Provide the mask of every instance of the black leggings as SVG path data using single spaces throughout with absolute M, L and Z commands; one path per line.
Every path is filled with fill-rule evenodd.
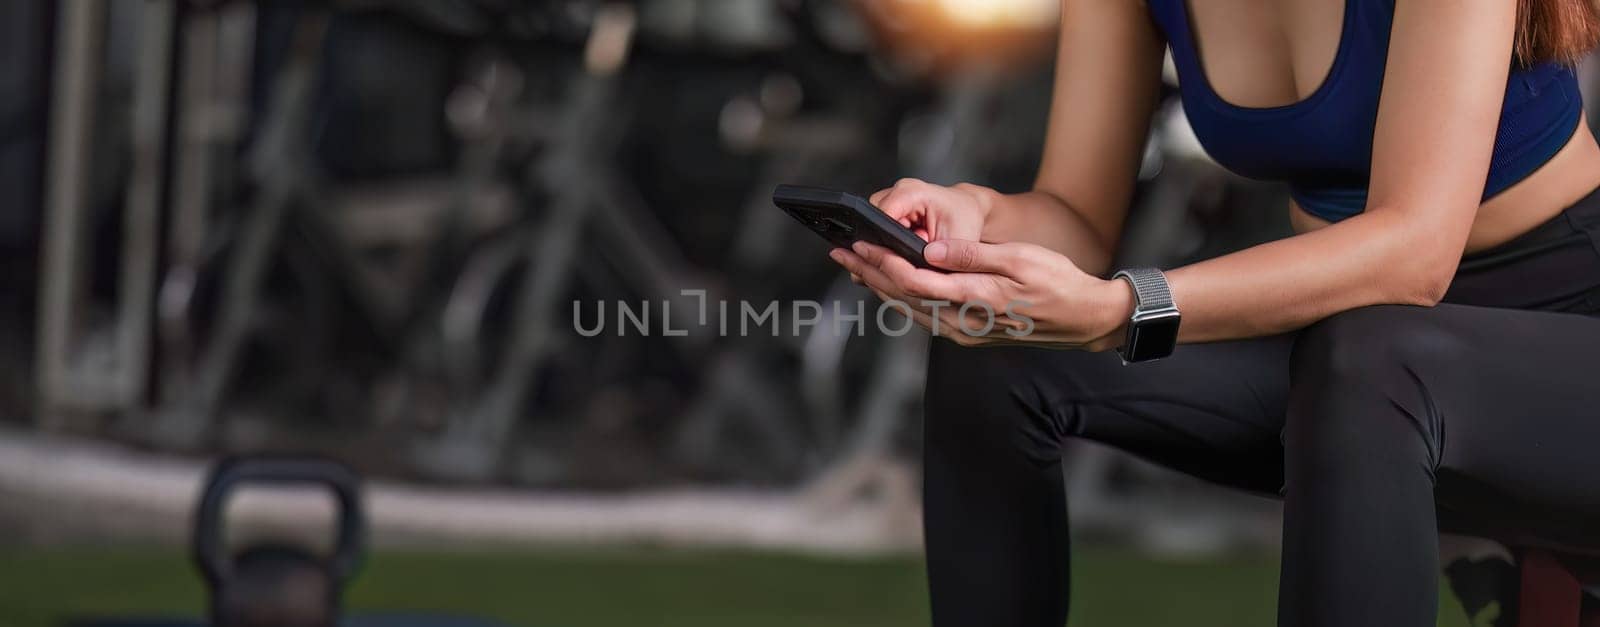
M 1207 480 L 1285 500 L 1278 625 L 1422 627 L 1436 624 L 1439 530 L 1582 551 L 1600 551 L 1600 194 L 1598 190 L 1554 219 L 1505 245 L 1464 259 L 1444 303 L 1434 307 L 1372 306 L 1337 314 L 1294 334 L 1182 347 L 1168 360 L 1123 367 L 1115 355 L 1022 348 L 965 348 L 937 339 L 931 350 L 925 403 L 925 530 L 935 626 L 1062 626 L 1068 610 L 1068 519 L 1060 466 L 1065 438 L 1095 440 Z

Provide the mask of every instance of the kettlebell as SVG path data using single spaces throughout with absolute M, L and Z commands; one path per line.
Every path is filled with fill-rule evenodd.
M 338 623 L 343 589 L 363 559 L 365 548 L 364 516 L 361 507 L 359 477 L 346 467 L 325 458 L 257 457 L 227 458 L 213 467 L 206 482 L 194 520 L 192 556 L 209 588 L 212 627 L 333 627 Z M 327 488 L 337 500 L 337 538 L 331 555 L 321 557 L 302 547 L 279 543 L 255 544 L 229 555 L 225 546 L 223 511 L 232 492 L 245 484 L 264 485 L 303 485 Z

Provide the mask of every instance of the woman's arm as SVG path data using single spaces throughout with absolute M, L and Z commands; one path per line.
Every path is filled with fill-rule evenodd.
M 1121 234 L 1155 106 L 1159 97 L 1161 67 L 1165 44 L 1143 1 L 1069 0 L 1062 2 L 1060 36 L 1050 114 L 1042 160 L 1032 192 L 997 197 L 984 233 L 985 242 L 1031 242 L 1062 253 L 1093 275 L 1106 272 Z
M 1448 0 L 1401 0 L 1397 1 L 1376 127 L 1367 207 L 1363 213 L 1321 229 L 1180 268 L 1168 273 L 1176 300 L 1184 314 L 1180 340 L 1190 342 L 1261 336 L 1296 329 L 1341 311 L 1374 304 L 1434 305 L 1443 296 L 1462 254 L 1486 180 L 1510 63 L 1515 19 L 1515 3 Z
M 1510 63 L 1515 14 L 1514 3 L 1468 3 L 1461 0 L 1397 0 L 1376 130 L 1366 212 L 1331 226 L 1173 270 L 1169 275 L 1177 305 L 1183 312 L 1180 341 L 1195 342 L 1253 337 L 1294 330 L 1341 311 L 1374 304 L 1435 305 L 1447 288 L 1464 249 L 1485 182 Z M 1080 252 L 1078 264 L 1025 243 L 993 244 L 954 240 L 932 244 L 925 253 L 930 262 L 961 273 L 945 274 L 915 269 L 902 259 L 866 244 L 835 253 L 835 258 L 886 298 L 959 302 L 983 300 L 997 307 L 1019 300 L 1032 304 L 1025 311 L 1036 323 L 1027 337 L 1008 336 L 1003 326 L 978 339 L 951 331 L 960 318 L 949 310 L 917 314 L 924 326 L 943 321 L 941 333 L 964 343 L 1032 341 L 1096 349 L 1115 347 L 1133 304 L 1131 291 L 1124 282 L 1095 278 L 1101 268 Z M 1069 205 L 1106 243 L 1122 215 L 1084 211 L 1075 197 Z M 1077 162 L 1058 162 L 1047 167 L 1087 167 Z M 1074 187 L 1080 199 L 1093 194 Z M 1063 173 L 1068 181 L 1089 181 Z M 1058 145 L 1051 157 L 1064 153 Z
M 1042 163 L 1032 192 L 1010 195 L 967 183 L 946 187 L 907 178 L 871 196 L 872 203 L 929 239 L 967 239 L 993 243 L 1028 242 L 1062 253 L 1084 268 L 1098 274 L 1106 270 L 1122 227 L 1159 90 L 1164 44 L 1142 0 L 1063 0 L 1053 94 Z

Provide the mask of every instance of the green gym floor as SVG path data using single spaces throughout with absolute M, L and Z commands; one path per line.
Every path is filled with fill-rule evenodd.
M 486 551 L 466 553 L 392 552 L 372 556 L 346 598 L 351 608 L 389 610 L 424 609 L 465 613 L 531 627 L 787 627 L 792 626 L 875 627 L 927 625 L 926 602 L 920 563 L 915 558 L 837 559 L 761 553 L 681 551 L 643 549 Z M 1161 561 L 1108 550 L 1083 550 L 1076 555 L 1072 626 L 1207 627 L 1269 627 L 1273 624 L 1276 562 L 1271 556 L 1199 561 Z M 203 589 L 183 554 L 169 550 L 0 548 L 0 627 L 44 627 L 68 616 L 199 614 Z M 1440 625 L 1467 626 L 1456 601 L 1443 593 Z

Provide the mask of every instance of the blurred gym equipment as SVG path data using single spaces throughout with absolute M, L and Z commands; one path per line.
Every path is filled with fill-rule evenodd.
M 344 467 L 325 460 L 257 457 L 228 459 L 218 463 L 207 480 L 195 515 L 193 557 L 210 590 L 210 617 L 214 627 L 326 627 L 336 624 L 342 607 L 342 591 L 361 564 L 365 551 L 365 526 L 358 478 Z M 305 485 L 328 490 L 337 499 L 336 536 L 330 556 L 318 556 L 303 547 L 279 543 L 255 544 L 231 553 L 227 548 L 225 514 L 230 497 L 245 485 Z
M 192 534 L 192 558 L 208 589 L 210 619 L 203 621 L 175 617 L 82 619 L 69 621 L 73 627 L 493 627 L 497 624 L 475 618 L 442 614 L 385 612 L 345 615 L 341 596 L 365 560 L 367 532 L 360 478 L 347 467 L 323 458 L 279 456 L 245 456 L 224 459 L 213 466 L 205 481 L 195 511 Z M 236 495 L 252 488 L 309 488 L 328 493 L 334 504 L 332 539 L 325 555 L 305 545 L 305 539 L 252 542 L 236 550 L 229 550 L 230 538 L 237 540 L 227 520 L 228 505 Z

